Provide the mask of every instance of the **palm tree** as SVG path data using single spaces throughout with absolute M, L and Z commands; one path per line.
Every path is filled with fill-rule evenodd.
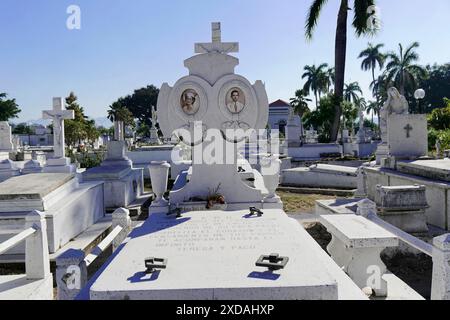
M 123 121 L 125 125 L 130 126 L 134 126 L 134 119 L 132 113 L 124 106 L 118 102 L 114 102 L 113 104 L 109 106 L 108 114 L 107 116 L 109 120 L 113 122 L 116 121 Z
M 295 92 L 295 98 L 290 98 L 290 103 L 294 110 L 294 113 L 298 114 L 302 119 L 304 114 L 310 112 L 310 110 L 308 104 L 311 100 L 311 99 L 306 98 L 306 94 L 304 90 L 300 89 Z
M 404 95 L 407 89 L 413 90 L 416 86 L 416 79 L 425 77 L 426 73 L 425 69 L 414 63 L 419 60 L 419 56 L 415 50 L 415 49 L 419 47 L 419 42 L 415 42 L 404 50 L 402 44 L 399 44 L 399 53 L 391 52 L 386 55 L 389 61 L 386 66 L 387 77 L 387 81 L 395 84 L 401 94 Z
M 386 58 L 384 54 L 380 52 L 380 48 L 382 48 L 385 44 L 379 44 L 375 46 L 369 43 L 367 48 L 361 52 L 358 58 L 364 58 L 361 65 L 361 69 L 365 71 L 372 70 L 372 76 L 374 82 L 375 80 L 375 70 L 378 65 L 380 71 L 384 67 L 384 63 Z
M 379 113 L 381 109 L 379 103 L 374 101 L 369 101 L 366 106 L 365 110 L 366 110 L 367 115 L 371 114 L 371 121 L 373 125 L 374 123 L 374 115 L 378 115 L 379 117 Z
M 347 25 L 349 6 L 349 0 L 341 0 L 337 20 L 335 44 L 335 86 L 334 91 L 336 99 L 334 119 L 330 131 L 330 137 L 332 141 L 336 141 L 340 125 L 340 120 L 342 112 L 341 105 L 343 98 L 346 60 L 347 38 Z M 376 31 L 367 23 L 371 15 L 369 8 L 375 5 L 375 0 L 353 0 L 353 26 L 358 37 L 368 33 Z M 324 5 L 326 4 L 327 0 L 313 0 L 307 16 L 305 28 L 306 38 L 311 40 L 313 32 L 317 25 L 320 14 Z
M 325 82 L 328 94 L 329 92 L 330 94 L 330 88 L 335 82 L 335 69 L 334 67 L 330 67 L 325 73 L 326 79 L 325 77 Z
M 304 68 L 305 73 L 302 75 L 302 79 L 307 79 L 307 80 L 303 88 L 304 93 L 308 93 L 313 92 L 315 97 L 316 109 L 318 108 L 318 100 L 321 94 L 324 90 L 326 85 L 324 80 L 326 78 L 324 69 L 328 67 L 328 64 L 324 63 L 317 67 L 314 65 L 311 66 L 307 65 Z
M 344 100 L 347 101 L 355 103 L 353 104 L 359 104 L 357 103 L 361 100 L 360 99 L 359 95 L 362 95 L 362 90 L 359 85 L 358 82 L 353 82 L 349 84 L 345 84 L 344 93 Z

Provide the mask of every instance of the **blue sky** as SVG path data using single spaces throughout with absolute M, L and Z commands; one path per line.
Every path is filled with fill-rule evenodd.
M 240 52 L 236 55 L 241 61 L 235 72 L 247 77 L 250 81 L 261 80 L 265 82 L 270 102 L 279 98 L 287 100 L 304 84 L 301 78 L 303 65 L 326 62 L 333 66 L 336 17 L 339 0 L 330 0 L 325 7 L 313 40 L 309 42 L 304 39 L 304 21 L 310 0 L 168 0 L 164 1 L 142 0 L 36 0 L 0 0 L 0 91 L 16 99 L 22 110 L 17 122 L 41 118 L 41 110 L 50 108 L 53 96 L 67 96 L 70 91 L 74 91 L 89 117 L 104 117 L 109 105 L 118 98 L 148 84 L 159 86 L 164 82 L 172 84 L 187 73 L 182 61 L 193 55 L 194 42 L 210 42 L 210 22 L 222 21 L 222 41 L 240 41 Z M 386 44 L 386 50 L 395 50 L 400 42 L 406 45 L 414 41 L 420 41 L 420 64 L 450 62 L 449 22 L 450 0 L 378 0 L 384 29 L 374 38 L 356 38 L 352 29 L 349 33 L 346 82 L 359 81 L 365 92 L 366 99 L 371 97 L 368 88 L 371 78 L 370 73 L 361 71 L 357 56 L 369 41 Z M 81 30 L 66 29 L 67 7 L 73 3 L 81 8 Z

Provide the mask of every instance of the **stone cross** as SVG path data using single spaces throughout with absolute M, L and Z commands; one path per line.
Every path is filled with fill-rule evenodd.
M 114 123 L 114 140 L 119 141 L 124 141 L 125 139 L 124 127 L 124 123 L 123 121 L 115 120 Z
M 75 115 L 73 110 L 65 110 L 63 103 L 63 99 L 60 97 L 54 97 L 53 100 L 53 110 L 43 111 L 43 119 L 53 119 L 54 147 L 54 158 L 65 158 L 65 147 L 64 124 L 64 119 L 74 119 Z
M 410 138 L 410 131 L 414 130 L 413 129 L 410 124 L 406 124 L 408 125 L 404 127 L 404 130 L 406 130 L 406 137 L 409 138 Z
M 224 53 L 239 52 L 239 43 L 236 42 L 232 43 L 227 43 L 221 42 L 221 26 L 220 22 L 212 22 L 212 43 L 195 43 L 195 53 Z

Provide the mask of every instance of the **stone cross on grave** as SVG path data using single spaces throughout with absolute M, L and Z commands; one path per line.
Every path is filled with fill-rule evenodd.
M 410 124 L 406 124 L 408 125 L 404 127 L 404 130 L 406 130 L 406 138 L 410 138 L 410 132 L 411 130 L 412 132 L 413 128 Z
M 195 53 L 225 53 L 239 52 L 239 43 L 236 42 L 232 43 L 227 43 L 221 42 L 221 26 L 220 22 L 212 22 L 212 43 L 195 43 Z
M 53 110 L 43 111 L 43 119 L 53 119 L 54 145 L 54 158 L 65 158 L 65 147 L 64 124 L 64 119 L 75 119 L 74 110 L 65 110 L 63 103 L 63 98 L 57 97 L 53 99 Z

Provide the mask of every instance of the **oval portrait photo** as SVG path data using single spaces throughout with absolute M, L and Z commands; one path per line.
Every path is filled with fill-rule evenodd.
M 194 90 L 192 89 L 188 89 L 183 92 L 180 100 L 180 104 L 182 109 L 184 113 L 190 115 L 194 115 L 199 110 L 200 104 L 198 93 Z
M 235 87 L 229 90 L 226 96 L 226 104 L 227 108 L 231 113 L 236 114 L 241 112 L 245 108 L 246 102 L 245 96 L 243 92 L 240 88 Z

